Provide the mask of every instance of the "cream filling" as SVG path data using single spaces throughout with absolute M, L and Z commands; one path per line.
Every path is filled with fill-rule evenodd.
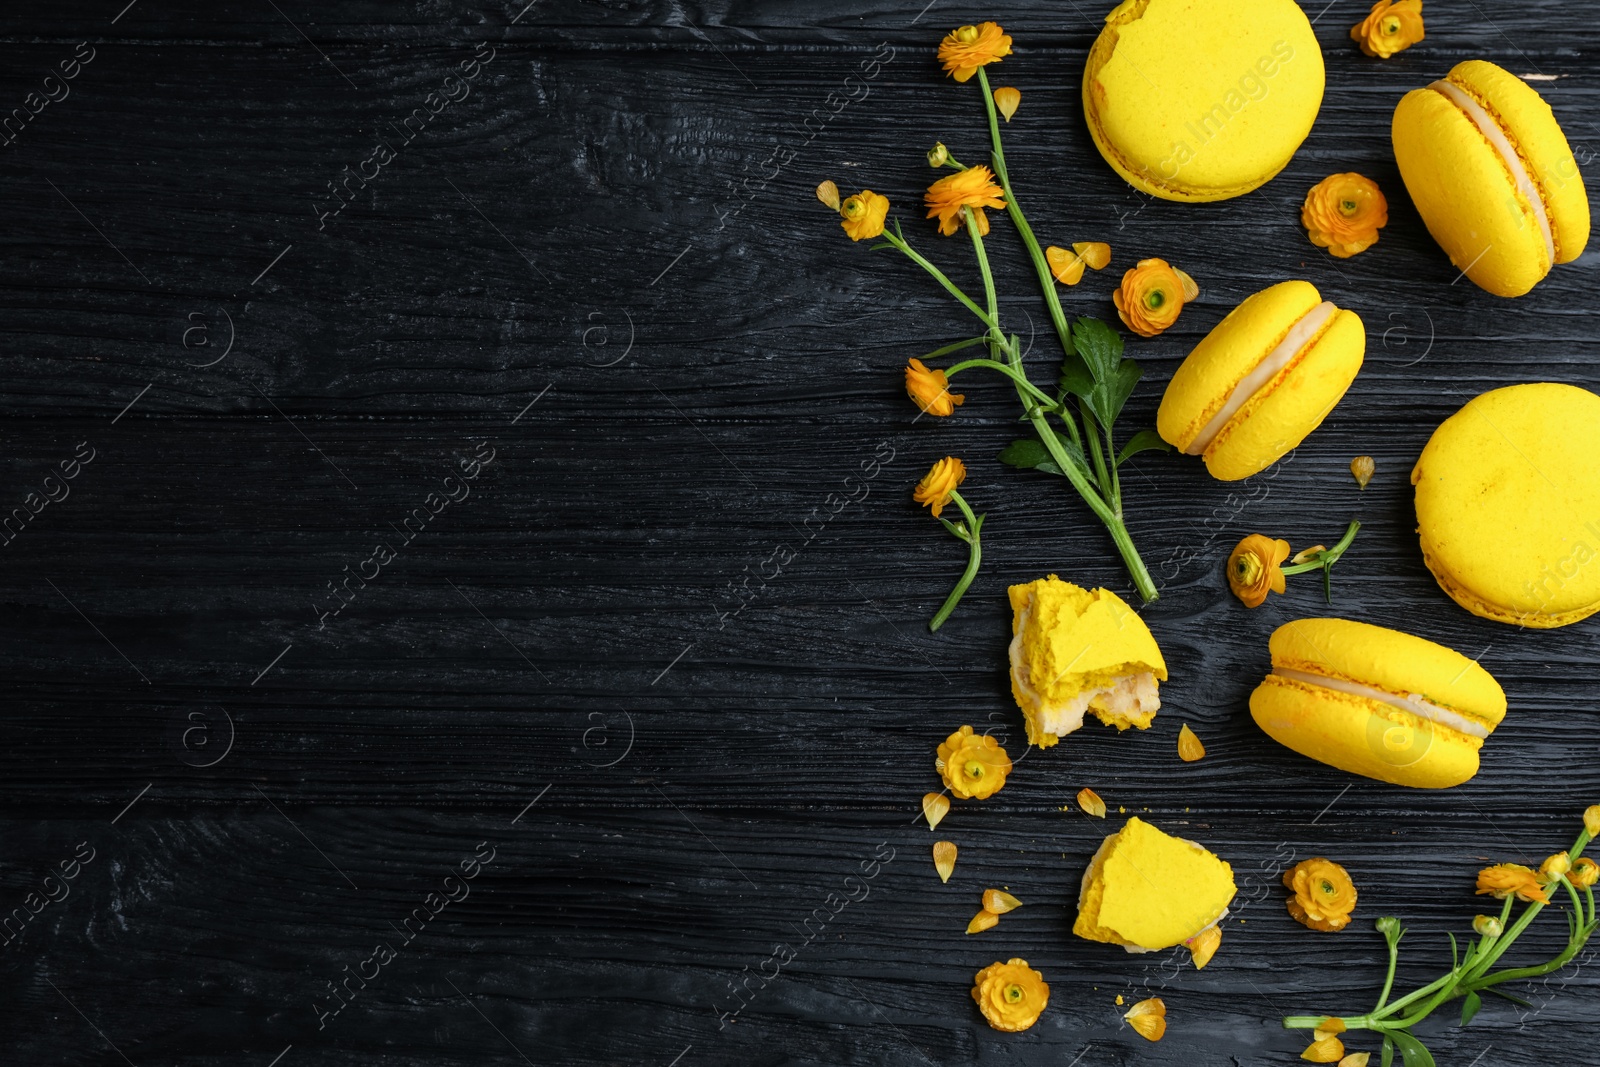
M 1498 123 L 1477 101 L 1453 83 L 1441 80 L 1431 84 L 1430 88 L 1443 94 L 1459 107 L 1474 123 L 1495 148 L 1510 172 L 1516 185 L 1532 206 L 1551 263 L 1556 262 L 1552 232 L 1542 196 L 1508 137 Z
M 1083 690 L 1075 696 L 1053 704 L 1047 703 L 1031 684 L 1022 646 L 1022 639 L 1028 628 L 1032 608 L 1024 608 L 1016 633 L 1009 647 L 1009 655 L 1012 677 L 1018 691 L 1026 697 L 1039 715 L 1041 732 L 1061 737 L 1080 729 L 1091 704 L 1099 699 L 1098 707 L 1109 714 L 1130 718 L 1146 712 L 1157 712 L 1160 706 L 1158 686 L 1153 672 L 1147 671 L 1121 677 L 1110 685 Z
M 1416 693 L 1398 695 L 1350 681 L 1285 668 L 1277 667 L 1272 671 L 1275 675 L 1310 685 L 1334 690 L 1360 697 L 1376 700 L 1465 734 L 1482 739 L 1488 736 L 1490 728 L 1458 713 L 1433 704 Z
M 1325 301 L 1309 311 L 1292 326 L 1282 341 L 1257 364 L 1235 387 L 1223 406 L 1183 451 L 1190 455 L 1202 455 L 1224 427 L 1250 399 L 1257 392 L 1277 375 L 1312 338 L 1316 336 L 1338 309 L 1333 303 Z

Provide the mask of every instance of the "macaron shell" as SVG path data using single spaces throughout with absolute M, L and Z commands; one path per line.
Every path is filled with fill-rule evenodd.
M 1326 80 L 1322 54 L 1307 17 L 1293 0 L 1126 0 L 1107 15 L 1106 24 L 1089 55 L 1083 85 L 1085 115 L 1092 138 L 1110 165 L 1136 188 L 1164 199 L 1193 202 L 1216 201 L 1252 191 L 1281 171 L 1308 134 L 1320 107 Z
M 1423 558 L 1443 589 L 1462 606 L 1482 617 L 1526 627 L 1551 628 L 1575 623 L 1600 610 L 1600 422 L 1600 396 L 1568 384 L 1538 383 L 1499 388 L 1473 399 L 1434 432 L 1412 472 Z
M 1411 91 L 1397 104 L 1392 123 L 1392 142 L 1399 170 L 1410 195 L 1428 230 L 1456 268 L 1484 290 L 1503 297 L 1522 296 L 1547 275 L 1551 263 L 1533 207 L 1517 187 L 1501 156 L 1473 121 L 1452 100 L 1432 88 Z
M 1260 389 L 1222 429 L 1203 454 L 1208 471 L 1217 479 L 1225 481 L 1244 479 L 1268 467 L 1299 444 L 1322 422 L 1346 392 L 1363 363 L 1366 337 L 1361 317 L 1348 310 L 1339 310 L 1325 329 L 1287 367 Z
M 1221 409 L 1237 384 L 1285 337 L 1291 327 L 1323 300 L 1315 286 L 1303 280 L 1284 281 L 1251 295 L 1225 316 L 1193 349 L 1178 368 L 1164 394 L 1157 413 L 1157 429 L 1162 438 L 1179 449 L 1185 449 Z
M 1517 148 L 1529 173 L 1542 191 L 1559 263 L 1572 262 L 1584 252 L 1590 233 L 1591 213 L 1583 178 L 1572 151 L 1551 107 L 1536 90 L 1512 73 L 1492 63 L 1480 60 L 1467 60 L 1453 68 L 1447 79 L 1468 93 L 1494 116 Z
M 1348 772 L 1394 784 L 1417 788 L 1446 788 L 1470 780 L 1478 770 L 1480 740 L 1431 723 L 1383 703 L 1327 689 L 1315 688 L 1270 675 L 1250 696 L 1251 718 L 1273 739 L 1300 754 Z
M 1361 622 L 1334 618 L 1310 618 L 1292 621 L 1278 628 L 1268 640 L 1273 666 L 1343 679 L 1401 696 L 1415 694 L 1429 702 L 1477 720 L 1491 731 L 1506 716 L 1507 696 L 1495 678 L 1477 662 L 1448 647 L 1411 634 Z

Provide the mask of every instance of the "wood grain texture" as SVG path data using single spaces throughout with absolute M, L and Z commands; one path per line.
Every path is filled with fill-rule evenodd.
M 1100 9 L 1089 5 L 866 2 L 212 3 L 110 3 L 0 13 L 0 114 L 85 41 L 96 58 L 0 155 L 3 512 L 87 441 L 93 462 L 3 550 L 5 713 L 0 723 L 0 913 L 10 914 L 81 846 L 94 857 L 0 952 L 6 1064 L 511 1065 L 1293 1064 L 1303 1045 L 1280 1013 L 1363 1010 L 1382 979 L 1381 913 L 1411 925 L 1401 985 L 1431 978 L 1475 910 L 1472 873 L 1487 861 L 1535 862 L 1571 839 L 1577 812 L 1600 796 L 1594 727 L 1595 624 L 1526 632 L 1472 618 L 1439 593 L 1417 552 L 1408 471 L 1434 427 L 1478 391 L 1521 380 L 1600 385 L 1594 252 L 1512 303 L 1459 283 L 1404 196 L 1387 140 L 1394 100 L 1469 56 L 1539 75 L 1590 181 L 1600 132 L 1600 30 L 1562 5 L 1429 4 L 1427 42 L 1385 63 L 1362 58 L 1344 35 L 1366 3 L 1308 4 L 1328 61 L 1328 93 L 1317 127 L 1285 173 L 1250 197 L 1182 206 L 1139 196 L 1102 164 L 1083 128 L 1077 88 Z M 965 722 L 992 727 L 1020 757 L 1023 733 L 1005 681 L 1006 585 L 1054 571 L 1081 583 L 1127 587 L 1106 534 L 1059 482 L 993 460 L 1019 429 L 999 383 L 972 381 L 958 419 L 913 421 L 897 369 L 970 328 L 910 264 L 848 245 L 810 192 L 822 177 L 890 195 L 916 244 L 971 284 L 970 260 L 916 218 L 932 141 L 978 157 L 985 141 L 974 90 L 941 79 L 930 51 L 946 27 L 982 16 L 1005 24 L 1018 48 L 1001 69 L 1025 100 L 1005 134 L 1018 193 L 1045 241 L 1109 240 L 1116 266 L 1065 293 L 1068 312 L 1113 317 L 1109 295 L 1123 265 L 1158 254 L 1196 275 L 1203 295 L 1168 334 L 1130 346 L 1147 370 L 1121 425 L 1150 425 L 1163 384 L 1191 345 L 1245 294 L 1297 275 L 1367 320 L 1368 362 L 1346 400 L 1292 457 L 1244 486 L 1220 485 L 1178 456 L 1140 456 L 1129 486 L 1130 527 L 1163 592 L 1144 613 L 1172 668 L 1154 729 L 1126 737 L 1094 725 L 1025 761 L 993 800 L 958 805 L 936 835 L 913 823 L 939 738 Z M 1312 578 L 1249 613 L 1226 593 L 1220 561 L 1244 532 L 1329 543 L 1353 516 L 1367 524 L 1335 579 L 1338 614 L 1397 625 L 1481 658 L 1513 706 L 1467 786 L 1424 795 L 1352 778 L 1274 746 L 1244 710 L 1277 624 L 1327 610 Z M 1205 971 L 1072 938 L 1076 884 L 1106 824 L 1062 808 L 1082 785 L 1229 858 L 1241 890 L 1221 954 Z M 1589 957 L 1457 1030 L 1445 1010 L 1421 1029 L 1443 1064 L 1542 1065 L 1600 1041 Z M 1305 189 L 1336 169 L 1368 173 L 1389 193 L 1392 218 L 1377 247 L 1345 262 L 1310 247 L 1297 220 Z M 924 628 L 963 563 L 954 544 L 909 499 L 914 479 L 946 453 L 968 460 L 967 498 L 987 514 L 984 571 L 939 635 Z M 1357 923 L 1340 935 L 1311 935 L 1284 914 L 1280 871 L 1315 853 L 1344 862 L 1361 888 Z M 977 968 L 1019 954 L 1046 973 L 1051 1009 L 1023 1036 L 989 1031 L 966 992 Z M 320 230 L 328 188 L 484 47 L 494 58 Z M 1008 322 L 1048 324 L 1017 243 L 1001 222 L 992 241 Z M 1169 1036 L 1151 1046 L 1120 1023 L 1115 996 L 1166 998 Z M 978 937 L 961 934 L 986 886 L 1009 886 L 1027 905 Z M 382 541 L 395 557 L 334 616 L 331 590 Z M 886 57 L 865 96 L 821 123 L 815 110 L 872 56 Z M 337 1015 L 331 989 L 382 943 L 395 954 Z M 429 908 L 462 861 L 493 850 L 461 900 Z M 459 502 L 427 505 L 486 448 L 494 452 Z M 1185 721 L 1206 741 L 1205 761 L 1178 763 L 1175 736 Z M 948 886 L 931 869 L 934 836 L 962 850 Z M 1041 329 L 1027 361 L 1041 382 L 1053 374 L 1052 339 Z M 1559 948 L 1555 918 L 1526 937 L 1530 959 Z M 1377 478 L 1358 492 L 1346 466 L 1360 452 L 1377 458 Z M 785 145 L 805 150 L 775 177 L 764 162 Z

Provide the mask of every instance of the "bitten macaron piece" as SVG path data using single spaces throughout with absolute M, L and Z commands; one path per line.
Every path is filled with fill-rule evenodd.
M 1421 788 L 1446 788 L 1467 781 L 1478 771 L 1481 745 L 1506 715 L 1506 696 L 1497 681 L 1473 659 L 1426 639 L 1366 623 L 1332 618 L 1310 618 L 1279 626 L 1269 640 L 1273 670 L 1249 698 L 1252 718 L 1271 738 L 1303 755 L 1349 772 L 1398 785 Z
M 1135 188 L 1167 200 L 1199 202 L 1223 200 L 1255 190 L 1282 170 L 1308 134 L 1319 111 L 1325 84 L 1323 57 L 1308 18 L 1293 0 L 1126 0 L 1111 11 L 1087 61 L 1083 84 L 1084 115 L 1094 142 L 1107 162 Z
M 1223 919 L 1237 890 L 1230 865 L 1196 843 L 1169 835 L 1136 817 L 1131 817 L 1120 831 L 1105 838 L 1081 881 L 1078 914 L 1072 932 L 1085 939 L 1120 945 L 1129 952 L 1148 952 L 1178 945 Z
M 1600 611 L 1600 396 L 1573 385 L 1537 382 L 1496 389 L 1476 397 L 1436 429 L 1411 472 L 1423 559 L 1442 588 L 1460 605 L 1480 617 L 1524 627 L 1551 628 L 1573 624 Z
M 1025 716 L 1029 745 L 1054 746 L 1061 737 L 1082 727 L 1085 713 L 1092 710 L 1102 723 L 1124 730 L 1130 727 L 1148 729 L 1160 705 L 1158 683 L 1169 678 L 1163 657 L 1144 621 L 1116 594 L 1106 589 L 1087 590 L 1052 576 L 1009 588 L 1014 637 L 1009 652 L 1013 696 Z
M 1590 209 L 1581 172 L 1551 108 L 1533 88 L 1505 69 L 1480 59 L 1457 64 L 1445 78 L 1408 94 L 1397 104 L 1392 123 L 1393 148 L 1402 178 L 1429 231 L 1456 267 L 1482 289 L 1506 298 L 1523 295 L 1547 275 L 1553 264 L 1571 262 L 1583 252 L 1590 233 Z
M 1156 415 L 1159 435 L 1183 453 L 1202 456 L 1212 476 L 1225 481 L 1242 479 L 1263 470 L 1298 445 L 1317 427 L 1343 396 L 1362 365 L 1367 338 L 1361 317 L 1326 301 L 1309 281 L 1285 281 L 1252 295 L 1227 315 L 1188 355 L 1169 384 Z

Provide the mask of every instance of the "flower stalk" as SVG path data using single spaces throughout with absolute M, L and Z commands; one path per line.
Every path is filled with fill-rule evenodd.
M 1405 932 L 1398 920 L 1388 916 L 1377 921 L 1377 928 L 1386 939 L 1389 959 L 1384 985 L 1373 1010 L 1363 1015 L 1332 1017 L 1347 1031 L 1369 1030 L 1383 1037 L 1382 1064 L 1389 1065 L 1398 1051 L 1407 1067 L 1434 1067 L 1434 1057 L 1410 1030 L 1438 1008 L 1455 999 L 1464 999 L 1461 1026 L 1470 1022 L 1481 1006 L 1481 993 L 1505 983 L 1538 977 L 1560 969 L 1579 953 L 1599 925 L 1592 887 L 1575 885 L 1561 864 L 1548 861 L 1540 873 L 1514 868 L 1527 876 L 1521 885 L 1488 876 L 1509 866 L 1481 871 L 1478 892 L 1505 896 L 1499 917 L 1480 916 L 1472 923 L 1476 936 L 1444 975 L 1391 1003 L 1388 999 L 1396 977 L 1399 943 Z M 1552 905 L 1539 898 L 1558 887 L 1564 890 L 1572 909 L 1568 919 L 1569 935 L 1566 947 L 1551 960 L 1534 965 L 1491 971 L 1544 909 Z M 1285 1029 L 1325 1030 L 1330 1017 L 1323 1014 L 1284 1017 Z M 1564 856 L 1571 864 L 1580 859 L 1592 836 L 1587 825 Z M 1509 921 L 1518 901 L 1526 905 L 1514 924 Z M 1600 821 L 1600 809 L 1590 808 Z

